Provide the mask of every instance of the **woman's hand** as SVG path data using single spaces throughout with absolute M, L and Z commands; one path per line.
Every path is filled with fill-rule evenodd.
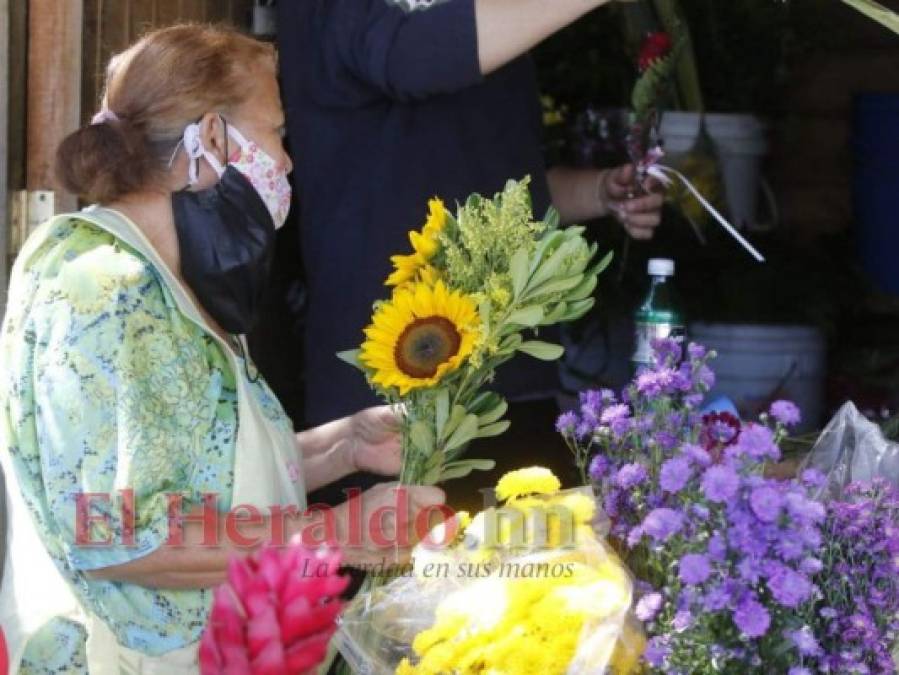
M 664 201 L 661 184 L 653 178 L 648 178 L 642 187 L 646 194 L 638 196 L 635 191 L 636 185 L 636 170 L 633 164 L 627 164 L 622 166 L 605 170 L 600 174 L 599 189 L 599 200 L 604 202 L 608 210 L 622 225 L 632 238 L 640 240 L 652 239 L 656 228 L 661 223 L 661 211 Z
M 442 513 L 445 518 L 449 513 L 443 505 L 446 497 L 442 489 L 432 486 L 401 486 L 397 483 L 381 483 L 335 508 L 336 533 L 345 564 L 356 567 L 402 565 L 409 561 L 414 546 L 427 535 L 433 525 L 437 514 Z
M 351 417 L 350 432 L 351 436 L 350 453 L 350 462 L 355 471 L 363 471 L 388 476 L 399 475 L 402 464 L 402 446 L 400 432 L 401 428 L 399 419 L 391 407 L 381 406 L 362 410 Z

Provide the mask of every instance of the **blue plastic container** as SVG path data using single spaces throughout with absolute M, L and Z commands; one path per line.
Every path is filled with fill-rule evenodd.
M 855 214 L 857 219 L 859 252 L 863 266 L 868 276 L 882 292 L 899 295 L 899 94 L 881 93 L 857 94 L 854 103 L 853 128 L 853 146 L 854 162 L 853 191 Z

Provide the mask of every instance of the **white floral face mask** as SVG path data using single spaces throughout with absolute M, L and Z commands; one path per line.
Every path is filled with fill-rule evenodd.
M 271 214 L 276 229 L 280 229 L 286 221 L 290 208 L 291 190 L 286 171 L 278 167 L 276 160 L 263 150 L 254 142 L 249 140 L 234 127 L 226 123 L 227 134 L 240 145 L 240 153 L 237 158 L 229 157 L 228 163 L 245 176 L 259 194 Z M 198 124 L 191 124 L 184 130 L 183 145 L 190 159 L 189 170 L 189 185 L 195 185 L 198 179 L 197 160 L 202 156 L 221 178 L 225 169 L 213 154 L 208 152 L 203 145 Z

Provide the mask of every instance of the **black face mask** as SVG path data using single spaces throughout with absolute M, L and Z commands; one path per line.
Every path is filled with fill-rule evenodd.
M 254 324 L 268 281 L 275 250 L 275 229 L 272 217 L 264 202 L 250 182 L 233 166 L 228 165 L 218 183 L 209 189 L 193 192 L 185 190 L 172 193 L 173 216 L 179 243 L 182 275 L 210 316 L 225 330 L 233 334 L 247 334 Z

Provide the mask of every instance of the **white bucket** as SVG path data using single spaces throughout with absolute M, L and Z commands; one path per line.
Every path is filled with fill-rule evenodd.
M 719 157 L 728 208 L 732 223 L 739 229 L 762 230 L 772 227 L 773 223 L 760 223 L 758 217 L 758 195 L 763 186 L 761 171 L 762 160 L 768 151 L 767 128 L 756 116 L 741 114 L 713 114 L 705 114 L 706 129 L 716 148 Z M 664 113 L 660 127 L 668 162 L 676 166 L 680 158 L 691 149 L 698 139 L 701 113 L 672 111 Z M 771 205 L 772 213 L 776 213 L 773 202 Z M 769 190 L 765 195 L 770 198 Z
M 719 354 L 710 364 L 717 377 L 712 395 L 724 395 L 730 398 L 746 419 L 754 418 L 775 400 L 786 399 L 794 401 L 802 409 L 802 422 L 797 431 L 807 431 L 819 428 L 824 411 L 824 383 L 826 368 L 826 345 L 822 333 L 816 328 L 805 326 L 720 324 L 697 323 L 690 326 L 690 340 L 714 350 Z

